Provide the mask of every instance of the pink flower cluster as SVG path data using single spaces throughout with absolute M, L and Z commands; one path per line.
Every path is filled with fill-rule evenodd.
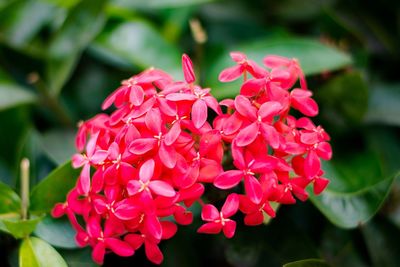
M 122 82 L 121 86 L 104 101 L 102 108 L 106 109 L 113 105 L 117 108 L 110 115 L 100 114 L 80 125 L 75 143 L 80 153 L 73 156 L 72 163 L 75 168 L 82 168 L 76 187 L 71 190 L 65 203 L 58 203 L 51 212 L 56 218 L 66 214 L 77 232 L 76 241 L 81 246 L 91 246 L 93 260 L 101 265 L 106 252 L 112 251 L 121 256 L 130 256 L 143 245 L 148 259 L 159 265 L 164 259 L 158 246 L 161 240 L 172 238 L 177 230 L 177 225 L 187 225 L 192 223 L 194 217 L 189 209 L 196 201 L 202 205 L 201 218 L 206 222 L 198 229 L 199 233 L 216 234 L 222 231 L 228 239 L 234 236 L 236 223 L 232 218 L 239 210 L 243 213 L 245 225 L 260 225 L 263 221 L 264 215 L 275 216 L 271 203 L 292 204 L 298 199 L 304 201 L 309 197 L 305 187 L 312 183 L 315 195 L 321 193 L 329 183 L 321 169 L 321 159 L 329 160 L 332 154 L 328 135 L 321 126 L 315 126 L 307 116 L 317 116 L 318 107 L 307 87 L 301 68 L 296 60 L 275 56 L 267 56 L 263 62 L 266 68 L 261 67 L 241 53 L 235 52 L 230 54 L 236 65 L 224 70 L 219 77 L 220 81 L 227 82 L 244 77 L 239 96 L 234 99 L 226 99 L 219 102 L 210 94 L 210 89 L 195 84 L 196 78 L 190 58 L 184 54 L 182 60 L 184 81 L 175 81 L 166 72 L 151 68 Z M 230 190 L 220 211 L 212 204 L 204 204 L 202 198 L 205 191 L 205 184 L 210 184 L 222 190 Z M 292 108 L 305 116 L 297 119 L 290 112 Z M 301 88 L 291 89 L 299 79 Z

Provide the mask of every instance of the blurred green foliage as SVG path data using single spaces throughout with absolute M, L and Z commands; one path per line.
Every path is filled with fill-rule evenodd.
M 324 194 L 307 202 L 288 207 L 280 207 L 277 218 L 263 226 L 248 228 L 239 223 L 236 236 L 230 241 L 218 236 L 196 235 L 196 224 L 180 229 L 173 239 L 163 243 L 161 247 L 165 254 L 164 266 L 291 266 L 396 266 L 400 263 L 397 238 L 400 233 L 400 182 L 397 174 L 400 169 L 400 77 L 397 72 L 400 59 L 400 1 L 288 0 L 277 1 L 213 0 L 2 0 L 0 4 L 0 231 L 0 266 L 93 266 L 88 249 L 77 249 L 72 240 L 73 230 L 65 220 L 54 220 L 47 214 L 54 203 L 62 200 L 75 181 L 76 173 L 67 162 L 74 152 L 73 141 L 77 123 L 99 113 L 102 100 L 119 85 L 120 81 L 150 66 L 162 68 L 181 79 L 180 56 L 184 52 L 191 55 L 203 86 L 212 88 L 213 94 L 219 98 L 232 97 L 239 91 L 237 84 L 220 84 L 217 79 L 219 72 L 230 64 L 229 51 L 240 50 L 259 63 L 266 54 L 277 54 L 298 58 L 307 76 L 307 80 L 320 106 L 320 114 L 317 119 L 331 135 L 335 158 L 323 167 L 331 183 Z M 20 221 L 19 164 L 24 156 L 31 160 L 31 220 Z M 132 258 L 120 258 L 112 254 L 106 257 L 105 266 L 151 266 L 140 249 Z M 193 26 L 198 21 L 201 28 Z

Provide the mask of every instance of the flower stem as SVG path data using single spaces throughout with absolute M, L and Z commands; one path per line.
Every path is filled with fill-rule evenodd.
M 30 163 L 28 159 L 27 158 L 23 158 L 20 165 L 21 173 L 20 189 L 21 201 L 21 216 L 22 220 L 27 220 L 28 218 L 29 198 L 29 173 Z

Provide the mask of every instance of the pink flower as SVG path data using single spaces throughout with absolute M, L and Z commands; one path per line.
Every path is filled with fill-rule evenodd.
M 201 216 L 203 220 L 207 222 L 200 227 L 197 231 L 199 233 L 213 234 L 217 234 L 223 231 L 224 235 L 228 238 L 232 238 L 234 235 L 236 227 L 236 222 L 230 219 L 237 211 L 239 207 L 239 196 L 233 193 L 228 196 L 220 212 L 219 212 L 215 206 L 208 204 L 203 206 Z
M 266 72 L 263 68 L 259 67 L 254 61 L 250 60 L 248 60 L 246 56 L 242 53 L 238 52 L 231 52 L 230 55 L 233 61 L 234 61 L 238 64 L 237 65 L 226 69 L 221 72 L 219 76 L 219 80 L 222 82 L 229 82 L 235 80 L 241 76 L 243 74 L 245 77 L 245 81 L 246 79 L 246 72 L 250 73 L 253 77 L 260 78 L 264 76 Z

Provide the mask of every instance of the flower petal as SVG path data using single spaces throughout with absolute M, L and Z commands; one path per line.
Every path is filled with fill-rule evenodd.
M 120 256 L 126 257 L 131 256 L 134 254 L 134 250 L 128 243 L 116 238 L 106 238 L 105 241 L 106 246 L 110 249 L 116 254 Z
M 207 106 L 204 100 L 198 99 L 199 100 L 195 101 L 192 107 L 191 118 L 193 122 L 195 127 L 198 129 L 203 126 L 207 119 Z
M 228 220 L 230 221 L 226 221 L 224 226 L 223 227 L 223 231 L 224 235 L 228 238 L 232 238 L 234 236 L 236 228 L 236 222 L 232 220 Z
M 203 224 L 197 231 L 197 233 L 212 234 L 216 234 L 220 233 L 222 229 L 222 225 L 219 223 L 211 222 L 210 222 Z
M 149 184 L 149 188 L 150 188 L 152 192 L 160 196 L 170 197 L 174 197 L 176 193 L 172 186 L 166 182 L 159 180 L 154 180 L 156 181 L 151 181 Z
M 233 216 L 237 211 L 239 207 L 239 197 L 237 194 L 233 193 L 227 197 L 227 198 L 221 210 L 221 211 L 224 216 L 224 218 L 227 218 Z
M 202 220 L 207 221 L 214 221 L 218 219 L 220 217 L 218 209 L 214 206 L 210 204 L 207 204 L 203 206 L 201 214 Z
M 241 180 L 243 176 L 243 172 L 238 170 L 229 170 L 227 171 L 226 171 L 217 176 L 214 181 L 214 186 L 215 186 L 220 189 L 229 189 L 237 185 Z

